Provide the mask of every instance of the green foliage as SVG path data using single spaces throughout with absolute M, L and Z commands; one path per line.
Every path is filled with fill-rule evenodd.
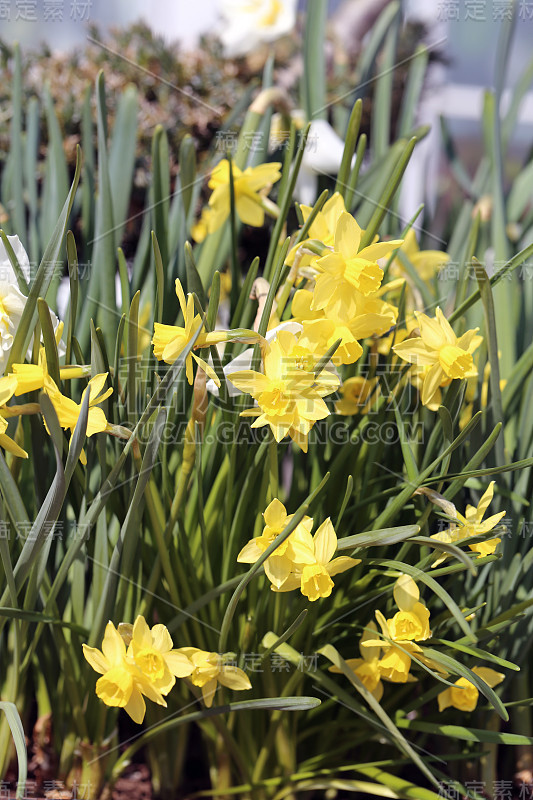
M 533 252 L 529 162 L 506 193 L 503 169 L 517 96 L 502 127 L 497 95 L 487 95 L 484 116 L 485 152 L 463 208 L 448 224 L 456 282 L 421 275 L 414 255 L 390 256 L 385 281 L 400 315 L 390 332 L 365 338 L 362 359 L 342 368 L 343 378 L 376 379 L 372 413 L 335 414 L 335 397 L 328 398 L 329 416 L 311 429 L 308 452 L 257 433 L 239 413 L 251 407 L 249 395 L 232 396 L 223 368 L 252 346 L 251 363 L 261 364 L 261 336 L 287 316 L 293 293 L 309 275 L 293 275 L 285 261 L 303 240 L 336 187 L 364 229 L 360 248 L 387 234 L 402 239 L 408 232 L 396 215 L 398 188 L 422 133 L 411 130 L 428 55 L 421 47 L 412 60 L 395 141 L 391 101 L 399 32 L 399 5 L 391 2 L 378 20 L 355 67 L 363 83 L 377 77 L 368 170 L 360 172 L 367 132 L 362 132 L 363 103 L 350 86 L 344 154 L 338 175 L 322 176 L 324 191 L 299 232 L 291 210 L 308 127 L 298 141 L 293 124 L 270 211 L 278 217 L 265 223 L 267 243 L 240 224 L 233 181 L 228 221 L 202 241 L 191 245 L 203 181 L 217 154 L 203 152 L 197 160 L 190 137 L 180 138 L 178 179 L 174 179 L 172 138 L 157 124 L 150 142 L 152 176 L 141 213 L 131 211 L 139 146 L 147 156 L 146 131 L 136 132 L 136 110 L 145 100 L 131 84 L 116 92 L 105 88 L 106 61 L 95 79 L 95 90 L 78 97 L 84 139 L 70 180 L 56 108 L 47 88 L 40 103 L 25 104 L 23 61 L 14 51 L 9 155 L 3 167 L 1 203 L 9 213 L 5 231 L 26 240 L 31 260 L 41 264 L 28 285 L 6 236 L 1 239 L 26 298 L 7 364 L 37 363 L 42 338 L 49 376 L 80 406 L 68 435 L 46 386 L 14 401 L 26 410 L 7 432 L 30 458 L 0 457 L 0 543 L 0 685 L 7 717 L 0 720 L 0 762 L 7 767 L 13 730 L 21 777 L 25 768 L 13 702 L 28 723 L 35 695 L 38 715 L 51 709 L 62 779 L 89 769 L 94 787 L 111 786 L 140 747 L 155 761 L 163 751 L 184 753 L 191 725 L 198 726 L 211 776 L 210 791 L 257 799 L 336 789 L 430 800 L 443 780 L 465 781 L 469 763 L 487 751 L 483 776 L 496 775 L 497 759 L 514 771 L 513 751 L 497 751 L 496 745 L 532 745 L 531 693 L 528 687 L 533 598 L 530 502 L 533 485 L 532 348 L 527 332 L 533 318 L 533 292 L 517 278 Z M 132 623 L 138 614 L 169 629 L 175 645 L 233 656 L 236 666 L 249 668 L 252 688 L 242 701 L 221 688 L 212 709 L 203 706 L 196 688 L 179 680 L 168 698 L 168 712 L 151 706 L 146 731 L 119 755 L 126 732 L 119 709 L 104 706 L 94 693 L 95 677 L 83 656 L 82 643 L 100 648 L 107 621 Z M 476 376 L 443 388 L 437 411 L 421 405 L 417 385 L 391 347 L 406 331 L 413 310 L 440 305 L 458 333 L 481 326 Z M 350 667 L 377 609 L 389 620 L 396 612 L 393 590 L 399 574 L 415 578 L 431 616 L 431 636 L 411 656 L 415 682 L 388 682 L 380 700 Z M 312 603 L 299 590 L 273 594 L 262 566 L 308 515 L 335 524 L 339 550 L 360 561 L 336 579 L 333 593 Z M 449 524 L 450 502 L 461 513 L 479 503 L 491 475 L 498 476 L 493 512 L 506 510 L 511 536 L 502 527 L 452 543 L 431 537 Z M 304 34 L 305 73 L 302 85 L 308 118 L 322 115 L 329 100 L 325 58 L 313 59 L 327 4 L 316 2 Z M 191 294 L 199 321 L 173 363 L 157 360 L 150 345 L 155 326 L 184 324 L 174 288 L 177 277 Z M 267 124 L 280 95 L 266 87 L 246 112 L 230 170 L 247 168 L 253 159 L 246 142 Z M 236 561 L 245 544 L 263 531 L 262 513 L 276 496 L 293 516 L 247 571 Z M 65 363 L 82 367 L 71 382 L 64 377 L 52 318 L 61 277 L 69 280 Z M 462 677 L 481 693 L 475 711 L 438 710 L 437 697 Z M 88 436 L 92 412 L 87 380 L 106 372 L 113 391 L 100 405 L 109 427 Z M 185 377 L 192 354 L 212 363 L 221 385 L 217 398 L 206 395 L 199 367 L 193 388 Z M 505 681 L 492 687 L 472 670 L 478 665 L 505 670 Z M 178 770 L 160 776 L 168 792 L 188 779 L 180 756 Z M 317 360 L 316 379 L 338 352 L 338 338 Z M 495 552 L 478 558 L 475 546 L 497 536 L 504 541 Z M 459 181 L 467 174 L 448 139 L 452 168 Z M 208 335 L 219 328 L 232 328 L 222 350 Z M 491 276 L 483 265 L 489 247 L 496 253 L 498 268 Z M 46 163 L 36 166 L 42 129 L 47 143 Z M 72 740 L 83 742 L 94 761 L 72 751 Z M 313 238 L 304 255 L 328 250 Z M 489 193 L 493 215 L 477 213 Z M 138 216 L 134 243 L 128 239 L 132 216 Z M 396 641 L 383 631 L 374 634 L 387 646 Z M 378 75 L 378 54 L 386 70 Z

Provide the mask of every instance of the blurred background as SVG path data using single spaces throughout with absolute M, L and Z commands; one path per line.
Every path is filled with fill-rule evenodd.
M 145 102 L 141 109 L 141 128 L 149 137 L 158 122 L 171 134 L 180 123 L 192 133 L 198 151 L 209 147 L 245 87 L 256 86 L 269 51 L 267 45 L 253 50 L 234 65 L 225 60 L 216 40 L 222 28 L 221 13 L 225 0 L 114 0 L 0 0 L 0 46 L 5 66 L 9 61 L 15 41 L 20 43 L 26 63 L 34 65 L 29 84 L 35 94 L 48 81 L 66 135 L 77 133 L 74 104 L 77 93 L 76 75 L 92 81 L 97 70 L 105 64 L 125 82 L 145 82 Z M 436 201 L 437 184 L 446 191 L 446 171 L 443 167 L 441 117 L 460 157 L 472 172 L 478 161 L 482 134 L 483 91 L 499 82 L 496 64 L 501 62 L 501 38 L 515 7 L 514 29 L 505 86 L 514 86 L 530 63 L 533 34 L 533 0 L 458 0 L 402 0 L 404 46 L 398 58 L 405 58 L 405 73 L 420 40 L 429 48 L 430 64 L 415 123 L 431 126 L 431 132 L 417 149 L 404 182 L 402 206 L 407 220 L 423 200 L 432 215 Z M 329 0 L 329 55 L 335 62 L 335 40 L 340 41 L 347 58 L 355 57 L 377 16 L 391 0 Z M 510 143 L 505 173 L 512 179 L 515 168 L 528 155 L 533 141 L 533 94 L 529 86 Z M 298 73 L 297 41 L 302 29 L 298 25 L 272 48 L 279 71 Z M 182 86 L 202 95 L 209 105 L 224 109 L 218 119 L 200 107 L 186 119 L 173 88 Z M 331 112 L 333 124 L 342 135 L 343 122 L 337 118 L 333 100 Z M 146 47 L 146 29 L 133 27 L 137 22 L 148 26 L 155 38 Z M 312 0 L 296 0 L 300 18 Z M 2 139 L 2 117 L 9 113 L 3 96 L 0 133 Z M 503 115 L 510 92 L 502 92 Z M 30 52 L 41 54 L 41 58 L 27 59 Z M 333 79 L 329 96 L 335 96 L 336 87 Z M 198 49 L 200 36 L 207 37 Z

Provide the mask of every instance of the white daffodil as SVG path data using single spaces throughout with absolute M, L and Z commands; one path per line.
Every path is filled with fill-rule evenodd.
M 311 122 L 305 149 L 295 188 L 295 195 L 302 204 L 313 206 L 317 198 L 318 188 L 318 176 L 324 175 L 329 176 L 336 176 L 340 167 L 344 151 L 344 142 L 337 134 L 330 124 L 324 120 L 316 119 Z M 352 167 L 356 161 L 354 156 Z
M 0 239 L 0 376 L 4 372 L 16 332 L 25 306 L 26 298 L 20 290 L 16 276 L 8 256 L 4 243 Z M 18 237 L 15 235 L 7 237 L 27 282 L 30 280 L 30 266 L 28 256 Z
M 4 243 L 0 239 L 0 376 L 5 371 L 16 332 L 21 319 L 27 298 L 20 289 L 15 273 L 8 256 Z M 7 236 L 27 283 L 31 282 L 30 265 L 28 256 L 17 235 Z M 50 312 L 54 331 L 57 331 L 60 321 L 51 309 Z M 58 355 L 65 355 L 65 345 L 61 340 L 58 344 Z M 27 357 L 31 357 L 32 342 Z
M 223 19 L 223 25 L 220 35 L 226 55 L 230 57 L 242 56 L 251 51 L 263 42 L 271 42 L 290 32 L 294 26 L 296 19 L 296 0 L 220 0 L 220 9 Z

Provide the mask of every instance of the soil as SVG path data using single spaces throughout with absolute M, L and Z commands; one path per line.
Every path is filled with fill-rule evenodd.
M 153 796 L 150 772 L 147 766 L 143 764 L 131 764 L 118 780 L 112 793 L 112 800 L 152 800 Z M 39 781 L 32 777 L 31 772 L 27 782 L 27 788 L 24 798 L 28 800 L 85 800 L 86 790 L 82 785 L 69 791 L 62 782 L 53 780 Z M 15 800 L 15 782 L 9 773 L 5 780 L 0 785 L 0 800 Z

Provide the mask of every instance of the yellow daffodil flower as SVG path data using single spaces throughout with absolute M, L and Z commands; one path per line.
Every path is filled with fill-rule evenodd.
M 186 302 L 184 292 L 180 280 L 176 278 L 175 285 L 175 290 L 184 319 L 184 327 L 175 326 L 158 323 L 154 323 L 154 335 L 152 341 L 155 357 L 169 364 L 173 364 L 187 346 L 202 324 L 200 315 L 194 313 L 194 297 L 189 293 Z M 203 360 L 190 351 L 186 361 L 186 373 L 189 384 L 193 384 L 193 359 L 206 374 L 220 387 L 220 382 L 213 369 Z M 201 333 L 196 341 L 196 347 L 204 347 L 224 341 L 228 338 L 225 332 L 216 332 L 212 333 Z
M 430 536 L 439 541 L 456 544 L 467 538 L 486 534 L 494 528 L 505 515 L 505 511 L 499 512 L 483 521 L 483 517 L 493 498 L 495 480 L 491 482 L 476 507 L 468 504 L 464 516 L 458 512 L 454 505 L 450 503 L 451 509 L 448 514 L 456 518 L 458 524 L 453 524 L 447 529 Z M 478 558 L 493 554 L 501 539 L 495 538 L 485 541 L 469 544 L 469 548 L 474 552 L 478 553 Z M 445 557 L 441 557 L 433 566 L 440 564 Z
M 337 536 L 329 517 L 322 523 L 313 536 L 306 531 L 301 531 L 301 544 L 306 547 L 313 559 L 312 563 L 296 564 L 294 569 L 279 587 L 272 585 L 271 590 L 282 592 L 290 591 L 300 588 L 301 592 L 312 602 L 320 598 L 325 598 L 331 595 L 334 585 L 332 577 L 349 569 L 360 563 L 360 560 L 344 556 L 332 558 L 337 548 Z
M 380 661 L 381 647 L 375 645 L 368 647 L 363 646 L 366 642 L 375 638 L 374 634 L 377 633 L 377 628 L 374 622 L 370 622 L 367 627 L 360 640 L 359 647 L 362 658 L 346 659 L 346 663 L 367 689 L 379 703 L 383 695 L 384 688 L 381 679 L 381 670 Z M 331 666 L 328 670 L 335 673 L 341 673 L 341 670 L 335 666 Z
M 184 647 L 177 650 L 190 660 L 193 666 L 193 671 L 188 677 L 192 684 L 201 688 L 203 699 L 206 707 L 211 707 L 218 683 L 230 689 L 238 691 L 252 689 L 250 681 L 243 669 L 225 663 L 222 657 L 218 653 L 205 651 L 194 647 Z
M 193 671 L 194 667 L 187 657 L 181 652 L 173 648 L 172 639 L 166 627 L 161 624 L 156 624 L 150 629 L 144 617 L 139 615 L 132 626 L 123 623 L 119 625 L 118 631 L 128 647 L 127 656 L 132 660 L 142 673 L 162 695 L 167 695 L 174 685 L 176 677 L 181 678 L 189 676 Z
M 191 227 L 191 235 L 195 241 L 199 243 L 203 242 L 208 233 L 210 212 L 209 208 L 203 208 L 200 217 Z
M 102 645 L 102 651 L 84 644 L 82 645 L 84 656 L 93 669 L 103 676 L 96 682 L 96 694 L 106 705 L 114 707 L 122 707 L 137 724 L 142 723 L 146 709 L 143 695 L 158 704 L 166 707 L 166 702 L 161 693 L 126 654 L 126 645 L 111 621 L 106 626 L 104 639 Z
M 438 272 L 440 268 L 449 262 L 450 256 L 445 252 L 434 250 L 420 250 L 416 237 L 415 231 L 412 227 L 407 233 L 405 237 L 404 242 L 390 266 L 389 273 L 392 276 L 397 276 L 408 277 L 406 270 L 399 256 L 399 253 L 404 253 L 411 263 L 420 277 L 426 282 L 431 280 Z M 392 248 L 388 256 L 392 255 Z
M 232 166 L 235 209 L 237 215 L 243 223 L 256 227 L 261 227 L 264 223 L 265 210 L 272 214 L 276 213 L 274 205 L 268 202 L 266 196 L 272 185 L 281 178 L 281 163 L 274 162 L 259 165 L 255 167 L 248 167 L 243 173 L 234 163 Z M 209 200 L 209 211 L 205 220 L 208 232 L 212 233 L 220 228 L 230 215 L 230 169 L 228 159 L 222 159 L 212 172 L 208 185 L 213 191 Z
M 335 407 L 336 413 L 343 415 L 351 415 L 367 413 L 379 394 L 379 386 L 377 383 L 377 378 L 367 379 L 361 376 L 346 379 L 340 388 L 342 399 L 336 402 Z
M 424 314 L 415 312 L 420 330 L 420 336 L 404 340 L 393 347 L 394 352 L 402 359 L 418 367 L 427 368 L 423 373 L 421 399 L 424 405 L 431 403 L 440 386 L 451 380 L 468 378 L 478 373 L 474 364 L 472 354 L 482 340 L 477 334 L 478 328 L 469 330 L 460 337 L 456 336 L 451 326 L 438 307 L 435 318 L 431 319 Z
M 348 327 L 337 320 L 328 318 L 321 320 L 315 320 L 304 323 L 300 339 L 301 344 L 313 352 L 326 353 L 340 338 L 341 342 L 331 357 L 331 362 L 337 366 L 344 364 L 353 364 L 362 356 L 363 349 Z
M 313 523 L 312 518 L 305 516 L 290 536 L 283 542 L 279 546 L 264 564 L 265 573 L 273 585 L 279 588 L 289 575 L 295 563 L 314 563 L 314 552 L 306 545 L 305 534 L 310 534 Z M 290 522 L 294 515 L 287 515 L 285 507 L 278 499 L 274 499 L 268 506 L 263 515 L 266 524 L 261 535 L 249 541 L 237 556 L 238 563 L 255 563 L 276 538 Z
M 90 394 L 86 433 L 87 437 L 106 431 L 109 426 L 103 410 L 97 406 L 113 393 L 112 387 L 104 391 L 104 387 L 107 377 L 107 372 L 94 376 L 90 381 L 82 396 L 81 402 L 77 404 L 74 400 L 63 395 L 53 380 L 46 374 L 44 382 L 44 390 L 50 399 L 56 412 L 60 426 L 73 432 L 77 423 L 82 408 L 83 400 L 88 390 Z M 83 450 L 80 455 L 80 460 L 84 465 L 87 459 Z
M 473 683 L 464 677 L 460 677 L 455 683 L 454 687 L 449 687 L 444 691 L 438 694 L 438 699 L 439 711 L 442 711 L 451 706 L 456 708 L 461 711 L 468 712 L 473 711 L 476 707 L 479 695 L 479 691 Z M 473 667 L 472 671 L 484 681 L 488 686 L 492 688 L 500 683 L 504 680 L 505 675 L 489 668 L 483 667 Z
M 383 271 L 376 262 L 393 248 L 402 244 L 402 240 L 374 243 L 360 250 L 362 231 L 354 218 L 346 212 L 341 214 L 336 225 L 333 252 L 326 254 L 315 263 L 321 273 L 317 276 L 313 299 L 313 309 L 328 309 L 327 314 L 334 310 L 340 318 L 354 316 L 358 292 L 366 296 L 379 289 L 383 276 Z
M 341 214 L 346 212 L 344 200 L 341 194 L 337 192 L 328 199 L 313 221 L 308 231 L 307 239 L 292 247 L 287 256 L 286 264 L 290 266 L 294 265 L 296 255 L 299 248 L 305 248 L 306 241 L 313 240 L 318 240 L 328 247 L 333 247 L 336 226 Z M 318 256 L 310 253 L 303 253 L 299 261 L 299 267 L 304 267 L 316 264 Z M 309 206 L 300 204 L 300 209 L 305 224 L 313 209 Z
M 334 392 L 339 383 L 338 377 L 325 368 L 317 377 L 314 372 L 319 360 L 317 355 L 301 345 L 298 337 L 286 330 L 280 330 L 272 341 L 266 345 L 263 358 L 264 374 L 249 369 L 230 373 L 226 376 L 238 389 L 251 395 L 257 402 L 259 408 L 246 409 L 241 416 L 257 416 L 253 428 L 269 425 L 277 442 L 288 436 L 307 453 L 307 436 L 314 423 L 328 416 L 329 411 L 322 397 Z
M 41 346 L 39 350 L 38 364 L 14 363 L 12 367 L 13 374 L 16 378 L 16 384 L 15 395 L 18 396 L 33 391 L 37 391 L 44 388 L 45 379 L 48 375 L 45 347 Z M 90 373 L 90 368 L 81 366 L 71 365 L 60 367 L 60 376 L 61 380 L 73 379 L 83 377 Z M 59 344 L 62 335 L 64 324 L 60 322 L 55 332 L 56 344 Z
M 376 298 L 366 297 L 359 292 L 353 292 L 355 303 L 353 317 L 339 317 L 334 308 L 319 311 L 312 309 L 313 293 L 303 288 L 295 293 L 292 303 L 292 316 L 303 325 L 303 332 L 300 341 L 313 350 L 325 352 L 340 338 L 341 343 L 332 357 L 332 362 L 337 365 L 354 363 L 363 352 L 358 340 L 387 332 L 396 321 L 397 311 L 393 306 Z
M 0 378 L 0 446 L 17 457 L 28 458 L 27 452 L 20 447 L 13 439 L 6 435 L 5 431 L 7 430 L 8 424 L 3 414 L 4 408 L 15 392 L 17 384 L 16 378 L 11 375 Z
M 381 646 L 385 652 L 379 663 L 382 677 L 391 682 L 403 683 L 413 679 L 410 675 L 411 655 L 442 672 L 440 668 L 423 656 L 423 650 L 414 642 L 423 641 L 431 636 L 429 625 L 429 611 L 419 599 L 419 590 L 414 580 L 409 575 L 401 575 L 396 582 L 393 590 L 394 598 L 400 610 L 388 621 L 378 609 L 376 615 L 384 640 L 369 638 L 362 643 L 364 647 Z
M 96 407 L 112 394 L 114 389 L 110 388 L 104 391 L 104 387 L 108 373 L 103 373 L 95 376 L 90 380 L 79 404 L 66 396 L 62 395 L 54 381 L 48 375 L 45 380 L 44 389 L 51 400 L 57 414 L 60 426 L 73 432 L 79 417 L 86 391 L 90 393 L 88 418 L 86 435 L 89 437 L 97 433 L 104 432 L 108 425 L 103 409 Z

